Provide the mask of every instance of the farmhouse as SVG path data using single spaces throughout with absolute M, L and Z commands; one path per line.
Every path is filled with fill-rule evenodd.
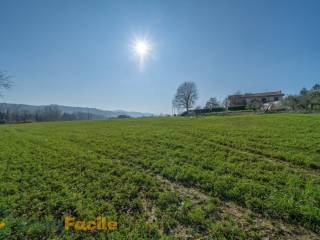
M 253 93 L 230 95 L 228 97 L 229 105 L 230 107 L 234 107 L 249 106 L 253 100 L 256 101 L 256 100 L 261 102 L 262 104 L 271 102 L 278 101 L 282 99 L 284 95 L 281 91 L 277 91 L 273 92 Z

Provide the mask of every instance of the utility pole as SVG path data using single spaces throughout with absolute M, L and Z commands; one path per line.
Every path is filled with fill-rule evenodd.
M 176 101 L 172 100 L 172 116 L 176 115 L 175 114 L 175 102 Z

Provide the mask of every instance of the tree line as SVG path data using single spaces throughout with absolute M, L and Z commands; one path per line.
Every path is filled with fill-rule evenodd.
M 11 122 L 45 121 L 70 120 L 98 119 L 102 117 L 87 113 L 80 112 L 74 113 L 68 113 L 62 112 L 57 106 L 51 105 L 53 106 L 46 106 L 44 109 L 33 112 L 28 111 L 10 110 L 0 111 L 0 123 Z M 187 114 L 191 110 L 206 110 L 213 111 L 219 109 L 224 110 L 229 108 L 228 98 L 220 102 L 214 97 L 209 98 L 209 99 L 203 107 L 195 105 L 199 97 L 198 89 L 194 82 L 184 82 L 178 87 L 175 95 L 172 101 L 173 113 L 175 113 L 175 108 L 179 111 L 184 110 Z M 320 110 L 320 84 L 316 84 L 310 89 L 303 88 L 298 95 L 288 95 L 280 102 L 286 110 L 297 111 L 311 111 Z M 12 77 L 0 70 L 0 98 L 2 95 L 2 91 L 10 89 L 13 85 Z M 249 108 L 255 110 L 260 110 L 263 104 L 258 99 L 251 102 Z
M 221 103 L 214 97 L 209 98 L 204 107 L 196 106 L 196 102 L 199 97 L 198 90 L 194 82 L 184 82 L 178 87 L 175 95 L 172 101 L 173 110 L 184 111 L 183 113 L 187 114 L 192 111 L 195 112 L 195 111 L 202 112 L 199 110 L 208 110 L 203 112 L 208 112 L 212 111 L 219 110 L 223 111 L 229 109 L 229 102 L 227 97 Z M 320 84 L 315 84 L 312 88 L 308 89 L 304 88 L 298 94 L 294 95 L 289 95 L 279 102 L 283 110 L 294 111 L 320 111 Z M 255 99 L 249 104 L 248 108 L 255 111 L 262 110 L 263 104 L 259 99 Z M 241 94 L 238 91 L 237 94 Z M 172 112 L 175 114 L 175 111 Z
M 15 109 L 0 109 L 0 123 L 18 123 L 35 122 L 58 121 L 64 121 L 83 120 L 98 119 L 102 119 L 105 117 L 89 113 L 81 112 L 67 113 L 60 110 L 58 106 L 51 105 L 35 111 L 31 111 Z
M 287 96 L 284 100 L 284 102 L 291 110 L 296 111 L 309 111 L 320 110 L 320 84 L 315 84 L 312 88 L 308 90 L 309 89 L 303 88 L 298 95 L 291 95 Z
M 58 106 L 50 105 L 52 106 L 46 106 L 42 109 L 37 110 L 33 111 L 20 110 L 19 108 L 13 109 L 0 109 L 0 123 L 14 123 L 27 122 L 56 121 L 80 120 L 94 119 L 98 119 L 103 117 L 96 115 L 88 113 L 80 112 L 70 113 L 62 112 Z M 4 90 L 9 90 L 13 86 L 13 82 L 12 77 L 5 72 L 0 70 L 0 98 Z
M 203 109 L 212 110 L 219 108 L 224 108 L 227 103 L 227 99 L 220 103 L 217 99 L 218 98 L 213 97 L 209 98 L 204 107 L 199 106 L 195 106 L 196 102 L 197 101 L 199 97 L 198 90 L 195 83 L 193 82 L 184 82 L 178 87 L 175 95 L 172 101 L 172 105 L 173 109 L 178 109 L 176 110 L 180 111 L 184 110 L 187 114 L 191 109 L 195 110 L 199 110 Z

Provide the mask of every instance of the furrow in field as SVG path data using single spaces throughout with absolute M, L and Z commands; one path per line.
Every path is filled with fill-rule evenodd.
M 316 181 L 310 182 L 312 176 L 300 176 L 291 172 L 286 169 L 273 168 L 264 170 L 264 166 L 260 167 L 256 162 L 252 162 L 252 167 L 256 167 L 259 171 L 258 176 L 255 171 L 250 172 L 250 165 L 242 169 L 233 168 L 233 166 L 240 165 L 242 161 L 233 163 L 231 161 L 224 165 L 227 171 L 220 171 L 224 169 L 215 169 L 215 164 L 230 160 L 226 159 L 214 159 L 212 163 L 214 168 L 210 170 L 204 170 L 201 165 L 203 163 L 201 158 L 193 159 L 189 154 L 193 152 L 198 152 L 198 146 L 193 147 L 193 141 L 189 141 L 190 136 L 182 136 L 176 134 L 176 139 L 161 132 L 161 139 L 150 135 L 144 136 L 140 139 L 137 134 L 133 133 L 132 135 L 120 136 L 112 136 L 112 141 L 111 146 L 109 141 L 101 142 L 93 142 L 96 138 L 72 142 L 75 148 L 83 147 L 89 151 L 93 151 L 107 158 L 114 158 L 139 164 L 167 178 L 181 183 L 187 186 L 194 186 L 222 199 L 230 199 L 247 206 L 257 212 L 262 212 L 266 215 L 270 215 L 277 218 L 282 218 L 291 222 L 291 218 L 295 222 L 304 217 L 308 223 L 314 224 L 319 220 L 315 214 L 311 215 L 302 208 L 295 208 L 298 202 L 304 207 L 308 207 L 316 213 L 315 209 L 317 202 L 317 198 L 315 194 L 310 194 L 317 189 L 311 184 L 316 184 Z M 312 188 L 306 189 L 299 189 L 290 183 L 288 186 L 279 177 L 275 182 L 270 181 L 272 176 L 278 177 L 275 173 L 279 173 L 283 177 L 290 174 L 290 180 L 305 182 Z M 175 155 L 174 150 L 169 148 L 173 142 L 173 148 L 178 144 L 187 144 L 181 151 L 182 155 Z M 285 207 L 286 211 L 278 213 L 279 210 L 282 210 L 286 201 L 292 201 L 294 196 L 293 205 Z M 268 178 L 259 183 L 258 177 L 264 177 L 263 174 L 268 174 Z M 312 204 L 305 205 L 306 198 L 309 203 L 312 199 Z M 204 146 L 203 150 L 208 151 L 208 147 Z M 281 201 L 279 205 L 274 206 L 278 201 Z M 289 192 L 285 189 L 290 186 Z M 219 180 L 219 185 L 214 182 Z M 58 147 L 56 151 L 62 151 Z M 245 175 L 249 172 L 250 176 Z M 246 198 L 245 195 L 251 196 Z M 105 150 L 101 147 L 104 146 Z
M 304 142 L 300 140 L 305 134 L 300 137 L 298 133 L 295 133 L 292 137 L 288 136 L 288 132 L 281 134 L 281 129 L 277 129 L 272 135 L 269 133 L 250 131 L 250 128 L 246 131 L 240 127 L 231 126 L 227 127 L 229 125 L 222 126 L 218 125 L 218 126 L 213 125 L 204 127 L 202 126 L 200 121 L 198 125 L 191 125 L 187 127 L 183 126 L 175 126 L 170 130 L 175 130 L 178 132 L 187 133 L 191 135 L 195 135 L 200 138 L 222 143 L 243 150 L 259 154 L 265 157 L 270 157 L 274 159 L 289 162 L 294 165 L 309 169 L 320 169 L 320 163 L 317 159 L 318 155 L 320 158 L 320 149 L 316 150 L 318 145 L 316 143 L 316 134 L 312 140 L 313 141 L 307 141 L 312 143 L 311 145 L 305 146 Z M 296 141 L 290 139 L 299 139 L 301 144 Z M 308 155 L 304 154 L 306 152 L 310 153 Z M 266 130 L 273 130 L 271 128 Z
M 304 165 L 299 165 L 295 164 L 290 161 L 270 156 L 270 155 L 262 153 L 258 150 L 256 150 L 248 148 L 239 148 L 239 147 L 235 145 L 231 145 L 223 142 L 217 142 L 209 141 L 209 140 L 206 142 L 221 146 L 228 150 L 252 156 L 257 157 L 257 160 L 270 161 L 272 161 L 283 164 L 292 170 L 299 173 L 315 175 L 315 176 L 319 176 L 320 170 L 320 169 L 316 169 L 310 168 Z
M 293 225 L 277 220 L 271 220 L 261 215 L 239 205 L 233 202 L 226 201 L 228 202 L 219 201 L 219 214 L 218 216 L 219 220 L 230 218 L 237 223 L 240 229 L 247 231 L 257 231 L 265 237 L 272 237 L 271 239 L 281 236 L 282 239 L 317 239 L 317 237 L 314 233 L 299 226 Z M 179 183 L 171 180 L 158 173 L 154 169 L 148 168 L 137 160 L 133 160 L 133 161 L 121 159 L 115 162 L 121 162 L 125 165 L 133 168 L 140 172 L 154 176 L 159 182 L 159 184 L 169 188 L 174 191 L 184 196 L 188 196 L 193 202 L 202 201 L 206 201 L 211 198 L 209 195 L 198 190 L 194 187 L 186 186 L 183 181 Z M 146 202 L 146 212 L 148 216 L 148 221 L 151 222 L 155 220 L 155 209 L 151 202 Z M 111 156 L 100 154 L 101 157 L 107 158 Z M 54 150 L 54 148 L 47 146 L 50 150 L 58 151 L 58 149 Z M 84 145 L 80 147 L 86 149 L 88 148 Z M 76 146 L 79 150 L 79 145 Z
M 261 142 L 261 139 L 249 140 L 247 135 L 241 136 L 241 140 L 240 138 L 229 133 L 226 141 L 226 136 L 216 131 L 205 131 L 198 129 L 196 133 L 194 132 L 188 131 L 188 134 L 195 136 L 202 139 L 207 139 L 208 141 L 212 141 L 231 147 L 241 150 L 249 152 L 254 153 L 263 157 L 270 158 L 277 161 L 288 162 L 294 166 L 298 166 L 307 169 L 320 172 L 320 163 L 314 160 L 308 162 L 305 158 L 306 156 L 302 153 L 306 151 L 297 151 L 297 148 L 302 148 L 293 146 L 287 147 L 283 146 L 283 147 L 271 145 L 267 143 Z M 288 152 L 290 148 L 290 154 L 294 154 L 294 156 L 289 157 L 282 153 L 278 153 L 281 151 Z M 276 146 L 278 152 L 274 152 Z
M 260 235 L 259 237 L 263 239 L 296 239 L 307 240 L 318 239 L 317 235 L 311 231 L 300 226 L 292 225 L 279 220 L 269 219 L 262 215 L 254 212 L 235 203 L 234 202 L 218 200 L 218 219 L 226 219 L 230 217 L 235 221 L 240 228 L 247 232 L 257 231 Z M 161 185 L 165 185 L 167 187 L 183 196 L 188 196 L 195 203 L 208 201 L 211 197 L 205 193 L 193 187 L 189 187 L 185 186 L 180 183 L 172 181 L 159 174 L 155 173 L 151 170 L 135 164 L 131 162 L 126 162 L 126 163 L 139 171 L 143 171 L 147 174 L 156 177 Z M 118 160 L 123 162 L 125 160 Z
M 246 146 L 241 146 L 234 144 L 227 143 L 223 141 L 216 141 L 214 143 L 239 151 L 246 153 L 255 155 L 260 157 L 260 159 L 267 159 L 283 163 L 293 168 L 298 167 L 314 173 L 320 173 L 320 164 L 319 166 L 313 163 L 307 163 L 303 161 L 299 161 L 295 160 L 295 161 L 288 159 L 282 156 L 275 156 L 274 154 L 266 152 L 262 150 L 263 147 L 261 146 L 254 148 Z
M 284 165 L 297 172 L 319 176 L 320 172 L 320 169 L 316 168 L 309 168 L 311 167 L 305 164 L 298 164 L 284 158 L 280 158 L 274 157 L 269 154 L 263 153 L 261 150 L 248 147 L 242 147 L 235 144 L 232 144 L 221 141 L 214 140 L 210 140 L 202 136 L 195 134 L 189 132 L 188 134 L 184 133 L 179 133 L 181 134 L 186 138 L 190 137 L 191 141 L 193 137 L 197 138 L 201 142 L 210 146 L 210 144 L 217 146 L 219 146 L 231 151 L 252 156 L 257 157 L 257 160 L 269 161 L 273 161 Z
M 106 150 L 101 149 L 101 143 L 94 144 L 90 141 L 86 144 L 82 144 L 76 143 L 78 147 L 82 146 L 103 155 L 108 158 L 112 158 L 132 161 L 142 165 L 166 177 L 166 178 L 180 182 L 188 186 L 195 186 L 201 189 L 225 200 L 233 200 L 248 207 L 253 210 L 277 218 L 281 218 L 289 222 L 307 222 L 312 229 L 318 229 L 317 224 L 318 220 L 316 207 L 318 203 L 317 196 L 313 193 L 317 189 L 315 184 L 319 181 L 319 176 L 302 174 L 301 172 L 283 166 L 283 164 L 275 162 L 269 165 L 252 159 L 242 159 L 240 156 L 236 162 L 228 158 L 224 159 L 210 159 L 215 155 L 215 150 L 211 153 L 205 145 L 202 149 L 208 153 L 209 160 L 208 165 L 214 168 L 204 169 L 202 158 L 193 159 L 192 155 L 188 155 L 193 152 L 198 152 L 201 157 L 201 152 L 197 145 L 186 136 L 180 135 L 173 136 L 162 134 L 160 139 L 153 135 L 145 136 L 140 140 L 135 133 L 133 136 L 127 135 L 125 141 L 128 144 L 123 144 L 124 139 L 113 136 L 113 143 L 108 147 L 105 145 Z M 184 146 L 182 147 L 179 155 L 173 150 L 180 145 Z M 313 211 L 311 215 L 300 206 L 309 208 Z M 291 202 L 291 205 L 285 207 L 287 201 Z M 312 198 L 312 204 L 306 204 L 305 201 L 309 202 Z M 143 150 L 138 146 L 144 146 Z
M 105 158 L 98 158 L 92 151 L 90 155 L 90 161 L 85 161 L 77 162 L 75 158 L 82 157 L 89 152 L 84 148 L 78 148 L 65 142 L 63 147 L 58 149 L 53 145 L 36 145 L 31 140 L 28 144 L 28 151 L 24 151 L 24 158 L 30 153 L 34 156 L 44 156 L 49 155 L 52 157 L 49 163 L 46 158 L 37 158 L 37 161 L 30 161 L 25 167 L 31 168 L 33 164 L 37 165 L 38 169 L 32 172 L 42 180 L 33 184 L 33 187 L 45 186 L 48 187 L 56 184 L 59 176 L 64 176 L 64 182 L 63 182 L 72 194 L 77 194 L 77 205 L 69 209 L 70 205 L 66 205 L 64 199 L 66 192 L 60 193 L 59 191 L 52 193 L 47 191 L 49 203 L 53 200 L 53 196 L 61 197 L 62 204 L 60 201 L 57 208 L 65 208 L 65 211 L 58 210 L 55 214 L 54 220 L 59 223 L 58 219 L 67 214 L 83 214 L 87 213 L 88 210 L 94 211 L 100 208 L 98 199 L 104 198 L 111 199 L 115 197 L 116 200 L 110 201 L 110 205 L 117 206 L 121 227 L 141 227 L 138 221 L 142 221 L 146 226 L 143 231 L 151 230 L 160 232 L 164 236 L 174 236 L 174 239 L 193 239 L 193 237 L 203 236 L 207 234 L 206 228 L 200 230 L 189 222 L 182 221 L 179 217 L 173 218 L 174 214 L 164 211 L 159 206 L 159 195 L 169 196 L 175 197 L 171 188 L 166 185 L 161 187 L 161 183 L 157 177 L 143 172 L 138 172 L 128 164 L 119 161 L 115 161 Z M 20 219 L 23 212 L 27 216 L 37 213 L 47 212 L 47 214 L 53 213 L 46 204 L 46 208 L 40 210 L 32 208 L 33 212 L 31 212 L 27 209 L 14 215 L 14 218 Z M 73 156 L 72 161 L 64 163 L 60 161 L 62 148 L 64 155 Z M 193 205 L 190 206 L 204 207 L 207 202 L 197 201 L 191 197 Z M 179 204 L 191 195 L 184 195 L 177 200 L 173 199 Z M 131 191 L 130 187 L 136 187 L 137 192 L 128 193 L 122 191 L 125 189 Z M 131 226 L 129 221 L 125 218 L 131 218 L 137 221 L 136 225 Z M 172 225 L 166 226 L 161 225 L 163 221 L 173 221 Z M 139 211 L 139 203 L 141 201 L 145 215 Z M 5 177 L 6 183 L 16 181 L 16 178 L 9 179 Z M 50 181 L 42 176 L 45 171 L 50 177 Z M 126 194 L 131 194 L 131 198 L 117 197 L 122 196 L 126 196 Z M 96 188 L 87 189 L 86 186 L 90 184 Z M 23 194 L 21 200 L 24 201 L 28 197 Z M 35 204 L 40 205 L 39 200 L 35 200 Z M 65 177 L 70 173 L 70 179 Z M 92 197 L 90 191 L 95 191 Z M 142 220 L 146 215 L 146 222 Z M 59 173 L 58 175 L 53 175 L 54 172 Z M 15 166 L 11 164 L 9 169 Z M 62 229 L 59 235 L 63 233 Z M 68 174 L 65 169 L 69 170 Z M 70 182 L 71 179 L 75 180 Z

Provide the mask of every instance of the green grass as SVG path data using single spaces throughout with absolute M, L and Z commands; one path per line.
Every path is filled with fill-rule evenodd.
M 189 236 L 207 239 L 257 239 L 272 235 L 277 239 L 296 238 L 302 230 L 309 239 L 320 237 L 320 115 L 273 114 L 271 115 L 218 116 L 195 118 L 153 118 L 98 121 L 42 123 L 0 126 L 0 217 L 6 224 L 6 228 L 0 231 L 0 239 L 103 239 L 107 236 L 111 239 L 185 239 Z M 107 212 L 109 218 L 118 221 L 118 229 L 111 232 L 86 232 L 63 231 L 63 218 L 68 214 L 80 219 L 89 220 Z M 226 207 L 225 203 L 232 203 L 234 208 Z M 272 226 L 266 227 L 266 222 L 272 222 Z

